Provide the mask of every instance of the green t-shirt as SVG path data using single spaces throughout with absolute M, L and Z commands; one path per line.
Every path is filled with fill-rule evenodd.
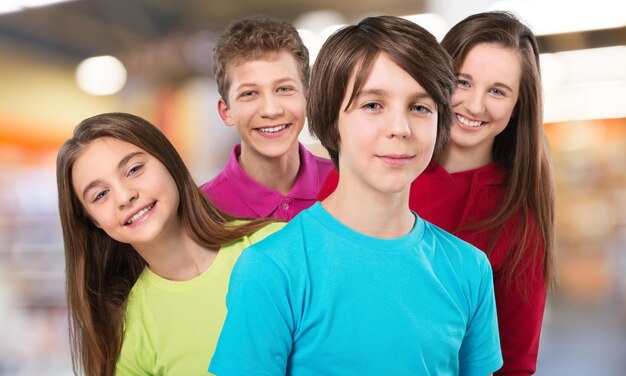
M 120 355 L 116 367 L 117 375 L 170 375 L 175 376 L 208 375 L 207 369 L 212 357 L 226 314 L 225 298 L 232 269 L 237 259 L 245 248 L 281 228 L 285 223 L 272 223 L 260 230 L 235 242 L 222 247 L 210 267 L 196 278 L 186 281 L 172 281 L 160 277 L 146 267 L 130 292 L 125 315 L 124 338 Z

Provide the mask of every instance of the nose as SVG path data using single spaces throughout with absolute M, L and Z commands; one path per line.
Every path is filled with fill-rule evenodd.
M 411 130 L 409 121 L 408 116 L 410 114 L 406 114 L 402 111 L 394 111 L 394 113 L 390 115 L 387 131 L 389 137 L 396 137 L 405 138 L 411 136 Z
M 124 209 L 130 207 L 137 198 L 138 198 L 138 194 L 137 190 L 131 187 L 126 187 L 122 186 L 118 188 L 116 196 L 117 201 L 119 209 Z
M 466 94 L 464 100 L 464 105 L 466 109 L 470 115 L 479 115 L 483 113 L 485 109 L 485 96 L 481 93 L 475 90 Z
M 280 99 L 278 98 L 273 94 L 267 94 L 263 96 L 260 111 L 261 116 L 269 118 L 273 118 L 279 116 L 283 114 L 283 108 Z

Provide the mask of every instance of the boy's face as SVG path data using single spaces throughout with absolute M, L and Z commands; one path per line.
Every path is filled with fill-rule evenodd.
M 340 136 L 339 161 L 341 176 L 339 184 L 349 184 L 352 190 L 373 190 L 383 193 L 397 193 L 408 189 L 412 181 L 423 171 L 430 161 L 434 149 L 437 131 L 437 108 L 435 103 L 423 88 L 405 71 L 382 53 L 373 64 L 369 75 L 347 111 L 343 111 L 348 102 L 354 82 L 354 73 L 348 85 L 348 89 L 342 103 L 338 119 L 338 128 Z
M 221 97 L 218 103 L 218 111 L 225 124 L 231 126 L 235 126 L 242 140 L 242 152 L 254 158 L 269 159 L 281 157 L 291 150 L 297 150 L 297 138 L 304 125 L 306 105 L 305 91 L 300 74 L 299 67 L 294 57 L 286 51 L 268 54 L 261 60 L 246 61 L 228 69 L 227 73 L 230 78 L 230 86 L 228 92 L 228 105 Z

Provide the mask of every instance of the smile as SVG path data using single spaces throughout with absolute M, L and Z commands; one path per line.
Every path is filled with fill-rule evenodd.
M 287 124 L 284 124 L 275 126 L 271 127 L 259 128 L 257 130 L 264 133 L 274 133 L 279 132 L 286 128 L 287 128 L 288 125 Z
M 125 225 L 129 225 L 144 217 L 146 214 L 152 210 L 156 202 L 153 202 L 153 203 L 145 207 L 129 218 Z
M 476 120 L 471 120 L 459 114 L 456 114 L 457 120 L 462 124 L 468 127 L 474 127 L 472 128 L 478 127 L 484 124 L 484 122 Z

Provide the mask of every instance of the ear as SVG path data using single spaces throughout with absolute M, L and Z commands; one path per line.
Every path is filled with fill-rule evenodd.
M 228 126 L 234 126 L 235 124 L 230 114 L 230 110 L 228 106 L 225 101 L 221 98 L 219 98 L 217 105 L 218 112 L 220 116 L 224 123 Z

